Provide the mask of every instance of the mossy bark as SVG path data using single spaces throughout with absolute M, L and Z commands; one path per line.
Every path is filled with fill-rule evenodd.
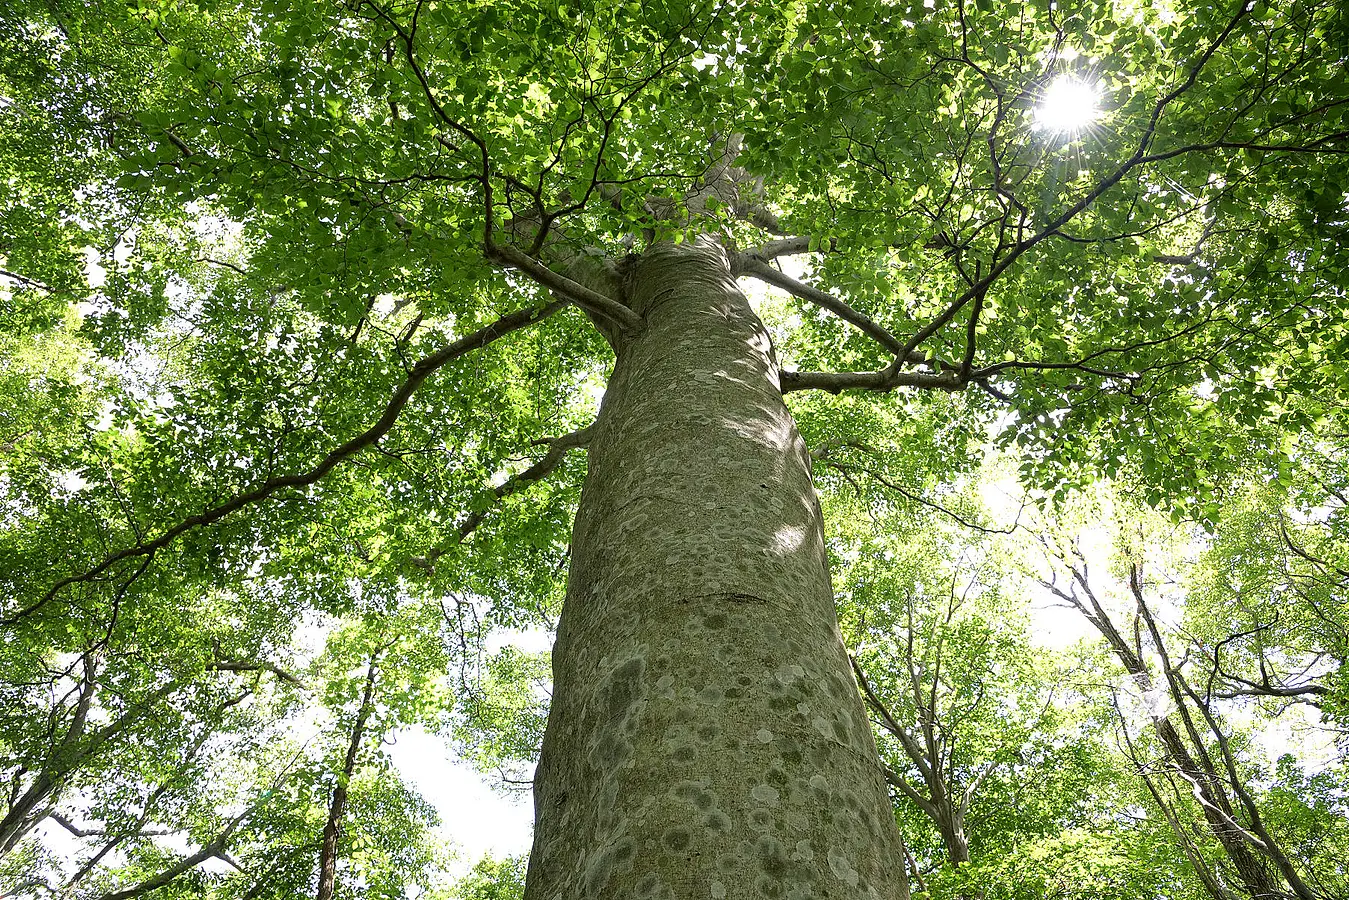
M 808 451 L 782 399 L 769 336 L 730 274 L 724 249 L 708 240 L 680 246 L 660 245 L 629 264 L 625 300 L 647 323 L 640 335 L 616 341 L 617 359 L 589 450 L 589 470 L 575 524 L 569 587 L 553 654 L 554 697 L 535 786 L 536 828 L 526 891 L 527 900 L 785 898 L 892 898 L 906 896 L 902 855 L 871 733 L 839 633 Z

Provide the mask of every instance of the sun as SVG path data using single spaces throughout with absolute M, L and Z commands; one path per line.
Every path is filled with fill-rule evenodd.
M 1096 84 L 1065 75 L 1057 78 L 1048 86 L 1035 110 L 1035 128 L 1057 134 L 1066 133 L 1078 134 L 1093 123 L 1099 115 L 1098 102 L 1099 90 Z

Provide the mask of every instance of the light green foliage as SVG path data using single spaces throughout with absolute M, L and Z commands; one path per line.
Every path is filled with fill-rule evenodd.
M 1313 773 L 1304 770 L 1292 755 L 1285 755 L 1277 761 L 1265 803 L 1266 813 L 1295 853 L 1309 861 L 1309 868 L 1317 874 L 1326 893 L 1332 897 L 1349 889 L 1349 877 L 1345 873 L 1342 860 L 1349 849 L 1349 810 L 1346 806 L 1346 786 L 1349 782 L 1343 759 L 1336 764 Z
M 484 858 L 475 863 L 471 871 L 448 891 L 447 900 L 519 900 L 523 895 L 525 875 L 525 859 L 521 857 L 511 857 L 499 860 Z
M 465 697 L 460 705 L 462 719 L 455 727 L 455 735 L 463 744 L 467 755 L 482 771 L 494 771 L 517 786 L 527 785 L 537 760 L 546 721 L 550 675 L 547 655 L 526 653 L 509 646 L 488 657 L 482 671 L 465 686 Z
M 974 860 L 970 865 L 933 874 L 931 897 L 963 897 L 973 892 L 990 900 L 1090 900 L 1125 900 L 1142 896 L 1159 896 L 1174 900 L 1189 900 L 1203 896 L 1185 874 L 1183 857 L 1168 848 L 1169 833 L 1148 827 L 1147 822 L 1125 821 L 1112 831 L 1069 827 L 1049 835 L 1031 837 L 1006 853 Z
M 841 597 L 843 622 L 876 703 L 872 709 L 885 762 L 934 807 L 933 777 L 957 808 L 968 791 L 968 812 L 958 817 L 970 858 L 952 867 L 953 846 L 937 820 L 948 811 L 923 807 L 902 790 L 894 791 L 897 818 L 931 897 L 962 897 L 973 891 L 1000 898 L 1040 897 L 1137 896 L 1140 891 L 1167 890 L 1184 897 L 1184 877 L 1165 873 L 1185 865 L 1181 856 L 1161 865 L 1158 825 L 1137 815 L 1144 800 L 1127 763 L 1118 758 L 1108 737 L 1110 721 L 1080 663 L 1034 644 L 1026 603 L 1006 565 L 1020 536 L 978 535 L 931 508 L 904 513 L 901 506 L 886 518 L 859 524 L 862 536 L 844 532 Z M 946 501 L 979 519 L 978 502 L 955 494 Z M 923 761 L 920 765 L 893 732 L 894 724 L 904 728 Z
M 1338 623 L 1299 608 L 1307 595 L 1295 589 L 1299 578 L 1280 562 L 1289 548 L 1277 523 L 1296 509 L 1277 505 L 1290 496 L 1276 484 L 1237 483 L 1227 517 L 1211 532 L 1212 524 L 1178 527 L 1113 490 L 1097 490 L 1038 537 L 1054 574 L 1038 576 L 1057 597 L 1076 609 L 1100 633 L 1110 657 L 1095 677 L 1113 684 L 1108 701 L 1114 709 L 1116 742 L 1151 795 L 1139 805 L 1167 819 L 1190 864 L 1213 897 L 1226 882 L 1252 894 L 1261 879 L 1307 897 L 1337 895 L 1342 878 L 1335 854 L 1342 852 L 1343 811 L 1311 785 L 1333 794 L 1344 785 L 1342 745 L 1334 719 L 1323 710 L 1334 693 L 1326 684 L 1338 678 L 1342 659 L 1318 644 L 1319 628 L 1308 627 L 1309 620 L 1336 633 Z M 1082 541 L 1061 542 L 1086 523 L 1111 546 L 1108 552 L 1084 550 Z M 1226 830 L 1233 820 L 1262 840 L 1253 854 L 1246 840 Z M 1318 773 L 1306 780 L 1303 769 Z
M 1225 687 L 1258 699 L 1273 712 L 1292 704 L 1304 704 L 1338 724 L 1349 714 L 1345 661 L 1349 660 L 1349 578 L 1343 557 L 1344 506 L 1333 484 L 1304 485 L 1291 491 L 1276 484 L 1245 486 L 1227 507 L 1227 514 L 1191 577 L 1186 613 L 1189 626 Z

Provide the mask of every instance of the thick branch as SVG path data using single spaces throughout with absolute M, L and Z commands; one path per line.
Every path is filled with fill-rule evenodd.
M 887 767 L 883 767 L 883 774 L 887 783 L 896 788 L 919 807 L 927 816 L 935 821 L 939 814 L 937 809 L 932 803 L 904 779 L 902 775 Z
M 756 257 L 767 262 L 783 256 L 798 255 L 816 251 L 833 250 L 837 249 L 836 241 L 829 239 L 827 245 L 818 245 L 812 250 L 811 244 L 814 239 L 804 236 L 791 236 L 769 241 L 757 247 L 745 252 L 744 257 Z
M 859 684 L 862 688 L 868 704 L 881 718 L 881 726 L 899 740 L 906 754 L 918 769 L 925 781 L 931 781 L 933 774 L 930 760 L 917 745 L 904 727 L 897 722 L 877 696 L 856 660 L 850 656 L 850 662 Z M 929 800 L 915 798 L 915 803 L 931 805 Z
M 245 672 L 268 672 L 288 683 L 303 690 L 309 690 L 309 685 L 295 675 L 272 663 L 265 661 L 233 660 L 221 660 L 210 663 L 208 667 L 216 670 L 240 673 Z
M 887 392 L 900 387 L 911 387 L 949 391 L 954 392 L 964 390 L 969 382 L 962 382 L 955 373 L 944 372 L 939 374 L 927 373 L 905 372 L 888 369 L 872 372 L 822 372 L 782 371 L 780 377 L 782 394 L 804 390 L 820 390 L 834 394 L 847 390 L 864 390 L 878 392 Z
M 1305 882 L 1287 854 L 1265 825 L 1259 808 L 1237 769 L 1236 759 L 1229 740 L 1207 703 L 1203 702 L 1189 684 L 1177 673 L 1178 681 L 1199 710 L 1216 741 L 1232 789 L 1247 814 L 1252 830 L 1261 842 L 1260 847 L 1273 862 L 1286 881 L 1300 900 L 1320 900 Z
M 54 811 L 49 813 L 48 817 L 74 836 L 82 838 L 89 837 L 106 836 L 110 834 L 106 829 L 97 828 L 91 829 L 81 828 L 59 813 Z M 135 832 L 138 837 L 171 835 L 179 833 L 184 829 L 140 829 Z
M 739 273 L 750 275 L 831 312 L 869 336 L 892 354 L 900 353 L 904 347 L 897 338 L 881 325 L 831 294 L 792 278 L 761 259 L 751 255 L 742 254 L 733 262 L 733 269 Z M 925 362 L 926 358 L 919 358 L 916 362 Z
M 152 892 L 167 885 L 207 860 L 220 855 L 236 830 L 254 810 L 257 802 L 233 819 L 210 841 L 194 853 L 148 879 L 126 888 L 104 894 L 99 900 L 129 900 Z
M 532 257 L 509 245 L 492 244 L 488 250 L 488 258 L 519 270 L 536 282 L 588 311 L 612 321 L 628 332 L 639 332 L 644 326 L 644 320 L 628 307 L 554 271 Z

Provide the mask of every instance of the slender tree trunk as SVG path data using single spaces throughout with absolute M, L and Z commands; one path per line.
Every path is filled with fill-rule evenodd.
M 1245 830 L 1237 820 L 1226 792 L 1217 775 L 1197 762 L 1168 718 L 1154 719 L 1154 729 L 1170 762 L 1192 786 L 1210 831 L 1224 848 L 1247 892 L 1255 900 L 1287 896 L 1278 881 L 1244 835 Z
M 949 862 L 955 867 L 970 862 L 970 855 L 967 837 L 965 833 L 963 818 L 957 814 L 948 801 L 939 808 L 940 814 L 937 823 Z
M 20 795 L 14 797 L 6 813 L 0 821 L 0 858 L 4 858 L 44 818 L 51 807 L 48 803 L 61 781 L 87 754 L 88 750 L 80 751 L 79 746 L 84 737 L 91 704 L 98 687 L 96 679 L 97 661 L 89 654 L 85 654 L 82 661 L 84 675 L 78 699 L 66 732 L 54 744 L 33 781 Z
M 636 338 L 617 341 L 617 360 L 589 450 L 589 470 L 575 524 L 569 585 L 553 655 L 554 697 L 535 785 L 536 827 L 526 890 L 527 900 L 789 898 L 903 897 L 904 863 L 872 736 L 837 627 L 809 455 L 780 396 L 777 367 L 767 333 L 733 281 L 721 246 L 701 241 L 679 247 L 661 245 L 628 265 L 626 301 L 648 324 Z
M 341 824 L 348 795 L 349 784 L 354 772 L 362 740 L 373 706 L 373 697 L 377 676 L 378 653 L 374 653 L 370 660 L 361 705 L 354 723 L 342 771 L 333 790 L 329 812 L 323 832 L 319 864 L 319 876 L 316 900 L 331 900 L 335 889 L 338 841 L 341 831 Z
M 1186 699 L 1177 689 L 1173 679 L 1168 678 L 1169 693 L 1176 705 L 1178 717 L 1186 724 L 1191 740 L 1188 744 L 1169 716 L 1153 716 L 1152 723 L 1168 765 L 1190 784 L 1209 830 L 1218 841 L 1235 869 L 1245 891 L 1254 900 L 1265 900 L 1289 896 L 1264 860 L 1272 856 L 1267 845 L 1263 854 L 1248 839 L 1245 827 L 1237 819 L 1224 782 L 1209 758 L 1200 735 L 1187 720 Z M 1076 606 L 1103 636 L 1122 665 L 1145 692 L 1153 689 L 1152 673 L 1138 652 L 1130 646 L 1092 592 L 1084 574 L 1074 568 L 1073 577 L 1086 594 L 1090 605 L 1050 583 L 1045 584 L 1055 594 Z M 1137 570 L 1132 570 L 1130 583 L 1141 614 L 1147 612 Z M 1160 632 L 1153 626 L 1149 630 L 1166 671 L 1168 660 Z
M 1207 894 L 1214 900 L 1230 900 L 1230 894 L 1220 882 L 1211 864 L 1206 860 L 1182 823 L 1176 811 L 1154 782 L 1146 764 L 1140 759 L 1133 741 L 1129 738 L 1127 727 L 1122 724 L 1120 732 L 1123 747 L 1129 760 L 1133 763 L 1141 780 L 1164 817 Z M 1174 772 L 1169 772 L 1168 784 L 1175 790 Z M 1117 705 L 1114 711 L 1124 719 Z

